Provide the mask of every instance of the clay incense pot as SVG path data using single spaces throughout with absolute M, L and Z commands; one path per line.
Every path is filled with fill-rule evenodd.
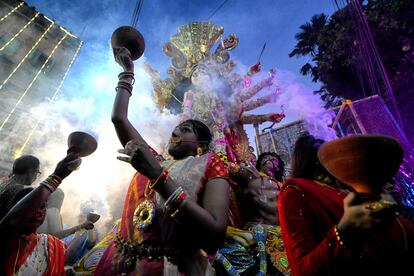
M 95 213 L 88 213 L 87 216 L 87 220 L 93 223 L 95 223 L 100 219 L 100 215 L 99 215 Z
M 130 51 L 132 60 L 136 60 L 141 57 L 145 49 L 145 41 L 142 35 L 139 31 L 132 27 L 128 26 L 121 26 L 113 32 L 111 39 L 111 44 L 112 48 L 123 47 L 127 48 Z
M 345 137 L 328 142 L 322 145 L 318 152 L 318 157 L 321 163 L 334 177 L 353 188 L 359 193 L 379 195 L 382 191 L 383 186 L 392 179 L 398 171 L 403 159 L 403 149 L 400 143 L 393 138 L 387 136 L 377 135 L 358 135 Z
M 88 156 L 94 152 L 97 148 L 97 142 L 95 138 L 91 135 L 87 133 L 79 131 L 75 131 L 70 134 L 67 141 L 68 147 L 67 153 L 73 152 L 78 154 L 81 156 L 79 157 L 84 157 Z

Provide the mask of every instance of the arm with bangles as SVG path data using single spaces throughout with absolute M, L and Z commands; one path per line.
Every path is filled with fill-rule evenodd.
M 114 49 L 114 53 L 116 60 L 124 69 L 126 73 L 120 75 L 120 82 L 117 88 L 117 93 L 112 114 L 112 121 L 114 125 L 118 136 L 126 151 L 119 151 L 128 155 L 133 155 L 138 162 L 131 162 L 136 170 L 150 179 L 156 179 L 162 174 L 162 169 L 147 144 L 138 132 L 129 121 L 127 117 L 128 104 L 132 91 L 132 81 L 131 72 L 133 72 L 133 64 L 127 49 L 123 48 Z M 206 252 L 214 252 L 223 240 L 227 224 L 229 189 L 227 181 L 221 178 L 214 178 L 205 185 L 202 201 L 203 208 L 191 199 L 186 199 L 180 211 L 180 217 L 184 216 L 186 219 L 184 223 L 196 231 L 207 234 L 207 238 L 202 240 L 200 245 Z M 179 185 L 175 183 L 168 177 L 163 185 L 156 185 L 155 190 L 166 200 L 178 189 Z M 128 145 L 130 140 L 134 140 L 135 145 L 129 150 Z
M 129 99 L 132 94 L 133 85 L 134 81 L 134 65 L 129 52 L 126 48 L 122 47 L 123 48 L 114 48 L 114 54 L 116 62 L 122 66 L 125 71 L 119 74 L 119 81 L 115 91 L 117 91 L 112 111 L 111 119 L 116 131 L 118 137 L 122 145 L 125 147 L 126 143 L 131 140 L 137 140 L 143 143 L 146 143 L 139 133 L 131 123 L 128 118 L 128 113 Z
M 197 239 L 198 247 L 209 253 L 214 253 L 223 242 L 228 221 L 229 197 L 229 185 L 226 179 L 221 177 L 217 177 L 209 179 L 204 187 L 203 194 L 200 205 L 194 200 L 187 197 L 182 193 L 181 202 L 170 209 L 167 213 L 179 221 L 182 225 L 186 226 L 194 232 L 202 235 L 204 239 Z M 134 146 L 133 150 L 128 150 L 129 154 L 133 155 L 130 162 L 135 169 L 151 179 L 153 188 L 161 197 L 167 201 L 171 196 L 176 195 L 180 188 L 179 183 L 175 183 L 168 175 L 168 171 L 164 171 L 149 149 L 144 144 L 139 144 Z
M 27 220 L 35 216 L 35 214 L 41 207 L 45 205 L 49 197 L 60 184 L 62 180 L 68 176 L 72 171 L 68 167 L 80 164 L 80 160 L 77 154 L 70 153 L 61 161 L 57 165 L 54 173 L 45 180 L 35 189 L 22 199 L 14 206 L 9 211 L 1 221 L 0 224 L 0 232 L 17 233 L 21 233 L 23 229 L 22 229 L 26 224 Z
M 195 232 L 200 234 L 203 239 L 198 239 L 193 242 L 199 242 L 198 246 L 209 254 L 214 253 L 223 242 L 225 235 L 228 222 L 229 194 L 229 185 L 226 179 L 222 178 L 214 178 L 207 182 L 205 186 L 201 202 L 201 206 L 192 199 L 188 198 L 175 210 L 168 212 L 183 225 Z M 178 189 L 179 185 L 170 178 L 167 178 L 165 182 L 158 185 L 155 189 L 161 196 L 162 198 L 167 199 Z
M 44 223 L 38 228 L 37 232 L 40 233 L 50 234 L 60 239 L 62 239 L 75 233 L 83 229 L 92 229 L 94 226 L 92 222 L 86 221 L 76 226 L 70 228 L 64 229 L 63 228 L 62 218 L 60 213 L 60 209 L 56 207 L 50 207 L 48 206 L 47 211 L 46 217 Z M 50 200 L 56 192 L 56 190 L 48 200 L 48 204 L 49 205 Z

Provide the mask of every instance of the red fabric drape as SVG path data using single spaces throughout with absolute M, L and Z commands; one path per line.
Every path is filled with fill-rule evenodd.
M 65 272 L 64 268 L 65 262 L 65 248 L 63 242 L 59 239 L 58 238 L 51 235 L 48 235 L 48 257 L 49 261 L 47 269 L 43 275 L 46 276 L 62 276 L 66 275 Z

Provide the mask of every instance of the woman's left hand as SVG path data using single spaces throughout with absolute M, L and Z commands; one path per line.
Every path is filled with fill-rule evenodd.
M 118 156 L 117 159 L 131 164 L 136 170 L 147 177 L 152 180 L 157 178 L 162 172 L 162 168 L 157 160 L 154 156 L 149 149 L 147 144 L 135 140 L 131 140 L 126 144 L 124 149 L 117 150 L 119 153 L 127 155 L 125 156 Z

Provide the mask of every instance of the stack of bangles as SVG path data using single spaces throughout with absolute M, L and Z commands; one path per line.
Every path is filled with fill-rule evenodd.
M 115 89 L 118 93 L 118 89 L 122 88 L 126 90 L 131 96 L 132 94 L 133 85 L 135 81 L 133 72 L 122 72 L 118 75 L 119 81 L 117 86 Z
M 53 174 L 49 176 L 48 176 L 46 180 L 43 181 L 39 184 L 47 188 L 53 193 L 61 183 L 62 181 L 62 179 L 58 176 Z
M 170 213 L 172 218 L 174 218 L 184 205 L 187 197 L 187 194 L 183 191 L 182 187 L 178 187 L 169 197 L 167 200 L 164 205 L 164 210 L 165 208 L 166 212 Z

